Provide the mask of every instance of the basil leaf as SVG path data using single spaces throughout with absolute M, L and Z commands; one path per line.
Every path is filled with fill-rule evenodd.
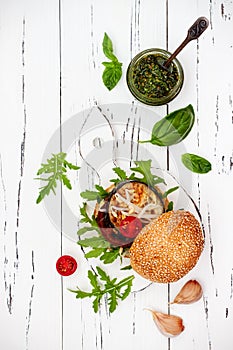
M 106 33 L 105 32 L 102 45 L 105 56 L 111 60 L 110 62 L 102 62 L 102 63 L 105 67 L 102 77 L 104 85 L 110 90 L 112 90 L 116 85 L 120 79 L 122 75 L 122 63 L 119 62 L 117 58 L 113 53 L 113 47 L 111 39 L 110 39 Z
M 117 61 L 114 61 L 110 62 L 103 62 L 102 64 L 106 67 L 103 73 L 102 77 L 104 84 L 108 89 L 108 90 L 112 90 L 116 85 L 120 79 L 122 75 L 122 63 L 121 63 Z
M 112 42 L 108 35 L 107 34 L 106 32 L 104 35 L 103 44 L 102 42 L 103 51 L 104 55 L 111 60 L 116 60 L 117 62 L 117 59 L 115 55 L 113 53 L 113 47 Z
M 194 154 L 184 153 L 181 158 L 183 163 L 185 166 L 187 168 L 192 171 L 192 172 L 201 174 L 208 173 L 212 168 L 211 163 L 206 159 L 200 156 Z
M 151 140 L 143 141 L 138 141 L 142 143 L 149 142 L 155 145 L 162 146 L 170 146 L 178 143 L 185 139 L 191 130 L 193 126 L 195 118 L 194 111 L 192 105 L 188 105 L 187 107 L 174 111 L 169 114 L 155 124 L 152 130 Z

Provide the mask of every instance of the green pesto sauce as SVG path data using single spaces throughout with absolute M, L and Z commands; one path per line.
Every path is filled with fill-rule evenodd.
M 134 68 L 133 73 L 133 80 L 135 86 L 139 92 L 147 97 L 152 98 L 160 98 L 168 95 L 177 83 L 179 78 L 179 74 L 175 65 L 171 64 L 168 69 L 162 67 L 166 60 L 163 56 L 150 54 L 139 61 Z

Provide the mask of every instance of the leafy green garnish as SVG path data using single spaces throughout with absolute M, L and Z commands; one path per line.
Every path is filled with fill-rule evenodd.
M 193 126 L 195 118 L 193 106 L 189 104 L 187 107 L 174 111 L 163 118 L 155 124 L 152 130 L 151 139 L 144 141 L 139 141 L 140 143 L 144 143 L 149 142 L 155 145 L 162 146 L 170 146 L 178 143 L 185 139 L 191 130 Z
M 86 258 L 95 258 L 100 257 L 100 260 L 105 264 L 110 264 L 114 262 L 118 257 L 122 260 L 122 256 L 120 248 L 115 248 L 111 247 L 110 249 L 109 245 L 107 248 L 101 247 L 94 248 L 87 253 L 85 255 Z
M 122 256 L 120 248 L 113 248 L 110 244 L 102 235 L 95 218 L 94 215 L 91 217 L 86 213 L 87 205 L 88 204 L 84 203 L 83 207 L 80 208 L 80 213 L 82 217 L 81 222 L 87 223 L 91 226 L 86 226 L 81 228 L 76 232 L 80 236 L 90 231 L 96 231 L 96 235 L 89 238 L 82 239 L 77 242 L 80 246 L 84 247 L 93 248 L 85 254 L 85 258 L 95 258 L 100 257 L 100 260 L 105 264 L 109 264 L 116 260 L 119 256 L 120 260 Z
M 102 200 L 100 199 L 105 199 L 109 194 L 103 187 L 99 185 L 95 185 L 96 191 L 87 190 L 83 192 L 80 193 L 81 197 L 89 201 L 96 200 L 99 202 Z
M 172 193 L 178 189 L 180 187 L 178 186 L 171 188 L 165 192 L 163 193 L 162 197 L 165 198 L 171 193 Z
M 125 278 L 118 282 L 116 278 L 111 279 L 106 273 L 106 272 L 99 267 L 97 267 L 97 274 L 93 273 L 90 269 L 88 272 L 88 277 L 92 288 L 91 292 L 86 292 L 79 289 L 75 290 L 69 290 L 76 294 L 76 298 L 80 298 L 82 299 L 87 297 L 94 298 L 93 303 L 93 307 L 95 314 L 99 309 L 99 305 L 102 298 L 106 295 L 110 313 L 114 312 L 118 304 L 118 299 L 123 300 L 130 294 L 132 283 L 134 276 L 130 276 Z
M 172 211 L 173 209 L 174 204 L 173 201 L 170 201 L 167 208 L 166 212 Z
M 127 176 L 126 172 L 122 169 L 119 167 L 115 167 L 117 168 L 113 168 L 113 170 L 118 177 L 119 178 L 111 179 L 110 182 L 113 182 L 115 185 L 120 182 L 128 180 L 134 180 L 136 179 L 135 174 L 135 173 L 130 174 L 130 176 Z
M 40 190 L 39 195 L 36 201 L 37 204 L 41 202 L 47 194 L 48 196 L 51 191 L 56 195 L 55 189 L 57 186 L 57 181 L 61 181 L 68 189 L 72 189 L 70 181 L 66 175 L 67 171 L 67 167 L 73 170 L 77 170 L 81 168 L 75 165 L 74 165 L 66 160 L 66 153 L 61 152 L 57 154 L 52 154 L 52 157 L 49 159 L 47 159 L 47 163 L 41 164 L 41 168 L 38 170 L 37 175 L 45 174 L 49 176 L 47 178 L 41 177 L 35 179 L 47 182 L 46 186 L 41 187 Z
M 78 242 L 79 245 L 84 247 L 101 248 L 106 248 L 110 246 L 109 242 L 106 241 L 103 236 L 94 236 L 90 238 L 83 239 L 79 241 Z
M 105 264 L 109 264 L 113 262 L 118 258 L 122 259 L 123 254 L 127 251 L 127 248 L 111 247 L 111 245 L 102 235 L 95 218 L 94 215 L 91 218 L 87 213 L 87 204 L 85 203 L 80 209 L 80 211 L 82 218 L 80 222 L 89 224 L 90 226 L 80 228 L 77 233 L 80 236 L 90 231 L 96 231 L 97 235 L 83 239 L 79 240 L 78 244 L 83 247 L 88 247 L 92 249 L 85 254 L 85 258 L 95 258 L 99 257 L 101 261 Z M 141 181 L 151 186 L 154 186 L 160 183 L 166 183 L 162 178 L 157 176 L 152 173 L 151 166 L 152 161 L 148 160 L 146 161 L 135 161 L 136 168 L 130 168 L 133 172 L 128 176 L 124 170 L 119 167 L 113 168 L 113 170 L 118 178 L 109 180 L 115 184 L 126 180 Z M 101 186 L 97 185 L 96 188 L 99 191 L 86 191 L 81 193 L 82 197 L 88 200 L 92 200 L 96 199 L 99 201 L 109 195 L 109 192 L 105 191 Z M 171 193 L 174 189 L 170 189 L 167 193 Z M 135 174 L 138 173 L 138 176 Z
M 90 218 L 87 212 L 87 203 L 83 203 L 83 205 L 84 206 L 80 207 L 80 213 L 82 217 L 80 220 L 81 223 L 87 223 L 91 225 L 89 226 L 80 228 L 77 232 L 77 233 L 80 237 L 82 235 L 88 231 L 92 231 L 94 230 L 100 233 L 100 231 L 98 225 L 94 216 L 93 214 Z
M 128 265 L 120 269 L 123 271 L 127 270 L 131 270 L 132 268 L 132 266 L 130 265 Z
M 119 167 L 115 167 L 114 169 L 113 167 L 113 170 L 118 177 L 117 179 L 111 179 L 110 182 L 113 182 L 115 184 L 120 183 L 118 182 L 124 181 L 128 179 L 127 175 L 125 171 Z
M 117 61 L 117 57 L 113 54 L 113 47 L 112 42 L 108 35 L 107 34 L 106 32 L 104 35 L 104 37 L 102 45 L 104 55 L 110 60 L 113 61 L 115 61 L 113 60 Z
M 135 172 L 137 172 L 141 174 L 143 176 L 139 178 L 137 177 L 133 178 L 136 180 L 139 180 L 151 186 L 154 186 L 160 183 L 165 183 L 164 179 L 153 174 L 151 170 L 151 160 L 146 160 L 148 161 L 135 161 L 136 167 L 130 169 L 134 171 Z
M 181 158 L 183 163 L 185 166 L 187 168 L 193 172 L 201 174 L 208 173 L 212 168 L 211 163 L 206 159 L 200 156 L 194 154 L 184 153 Z
M 111 60 L 110 62 L 102 62 L 102 63 L 105 67 L 102 77 L 105 86 L 110 90 L 112 90 L 116 85 L 120 79 L 122 75 L 122 63 L 119 62 L 117 58 L 113 53 L 113 47 L 112 42 L 108 35 L 105 32 L 102 45 L 103 49 L 103 52 L 107 58 Z
M 106 250 L 106 248 L 95 248 L 91 250 L 87 253 L 85 255 L 86 258 L 96 258 L 103 254 Z
M 114 262 L 119 256 L 120 260 L 122 258 L 120 250 L 122 248 L 113 248 L 109 249 L 106 249 L 101 256 L 100 259 L 104 264 L 110 264 Z
M 128 180 L 137 181 L 141 181 L 151 186 L 154 186 L 160 183 L 165 183 L 164 179 L 153 174 L 151 168 L 151 160 L 146 160 L 148 161 L 136 161 L 134 162 L 136 166 L 137 167 L 133 167 L 129 168 L 133 171 L 128 177 L 125 171 L 119 167 L 115 168 L 113 168 L 113 170 L 119 178 L 109 180 L 115 184 L 116 184 L 122 181 Z M 138 173 L 143 176 L 138 177 L 134 174 Z

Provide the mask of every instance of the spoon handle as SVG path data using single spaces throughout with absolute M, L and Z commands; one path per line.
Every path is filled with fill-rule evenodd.
M 207 18 L 203 17 L 199 17 L 188 30 L 188 31 L 187 35 L 185 39 L 180 45 L 174 52 L 166 62 L 165 61 L 164 67 L 168 68 L 168 67 L 172 61 L 179 53 L 190 41 L 198 38 L 207 28 L 209 24 L 209 22 Z

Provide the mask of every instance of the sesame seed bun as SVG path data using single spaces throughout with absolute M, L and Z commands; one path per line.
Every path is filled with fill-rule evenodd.
M 133 243 L 130 249 L 130 260 L 132 268 L 143 277 L 154 282 L 165 283 L 174 282 L 178 280 L 188 273 L 196 264 L 200 256 L 204 246 L 204 239 L 201 227 L 194 215 L 187 211 L 179 210 L 177 211 L 170 211 L 163 214 L 144 227 Z

